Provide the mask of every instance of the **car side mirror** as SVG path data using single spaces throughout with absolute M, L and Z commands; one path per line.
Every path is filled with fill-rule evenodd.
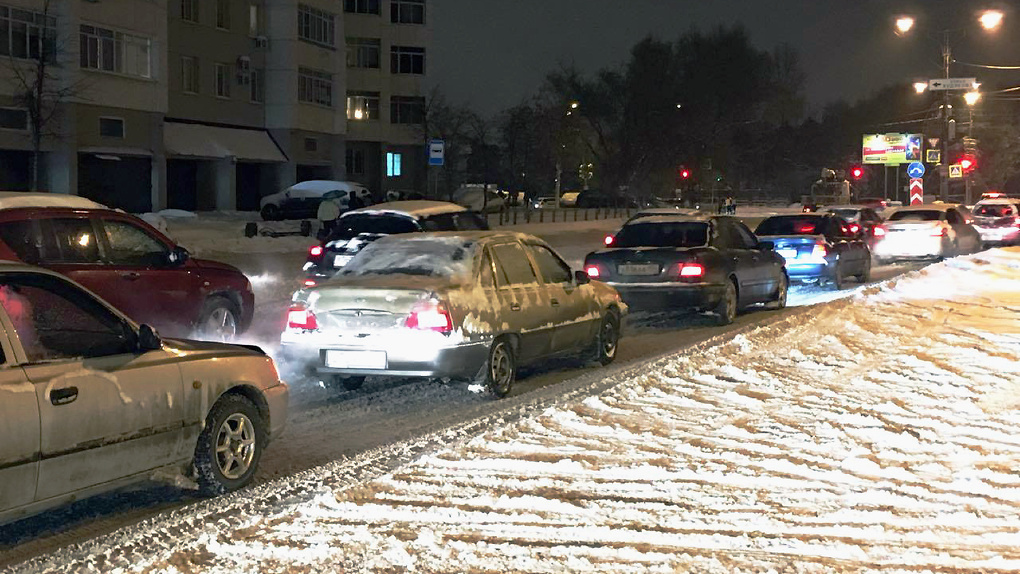
M 158 350 L 162 348 L 162 340 L 154 328 L 146 324 L 142 324 L 139 329 L 138 334 L 138 349 L 143 352 Z
M 762 251 L 773 251 L 775 247 L 774 242 L 770 241 L 759 241 L 756 246 L 756 249 Z
M 168 261 L 170 265 L 177 266 L 183 265 L 187 261 L 190 256 L 189 252 L 184 248 L 180 246 L 175 246 L 168 255 Z
M 584 285 L 590 283 L 590 278 L 586 272 L 581 270 L 579 270 L 574 272 L 574 276 L 575 282 L 579 285 Z

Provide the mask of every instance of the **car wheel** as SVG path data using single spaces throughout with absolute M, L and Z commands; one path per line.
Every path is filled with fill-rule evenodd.
M 856 276 L 860 283 L 866 283 L 870 281 L 871 275 L 871 258 L 869 257 L 865 259 L 863 265 L 863 269 L 861 273 Z
M 200 488 L 204 494 L 217 495 L 242 488 L 250 482 L 260 460 L 266 439 L 264 423 L 255 406 L 250 400 L 238 395 L 224 395 L 213 407 L 208 415 L 204 428 L 199 436 L 194 457 L 194 466 Z
M 737 307 L 738 303 L 736 286 L 732 280 L 728 280 L 724 288 L 724 293 L 714 312 L 716 315 L 718 325 L 729 325 L 735 320 L 737 313 Z
M 591 350 L 589 354 L 592 360 L 597 361 L 603 365 L 608 365 L 614 361 L 617 354 L 620 335 L 620 320 L 614 311 L 609 311 L 600 323 L 599 329 L 592 343 Z
M 366 377 L 364 376 L 350 376 L 334 375 L 329 379 L 328 383 L 332 388 L 337 389 L 341 387 L 346 390 L 351 391 L 360 389 L 364 384 Z
M 280 210 L 276 205 L 268 204 L 262 208 L 260 212 L 262 218 L 266 221 L 274 221 L 280 219 Z
M 509 338 L 501 337 L 495 340 L 490 348 L 488 359 L 485 365 L 484 382 L 487 391 L 496 398 L 503 398 L 509 394 L 516 376 L 517 367 L 515 351 Z
M 789 287 L 789 280 L 784 272 L 781 276 L 779 285 L 774 300 L 766 304 L 766 307 L 770 309 L 782 309 L 786 307 Z
M 225 297 L 215 296 L 207 299 L 199 315 L 199 319 L 196 331 L 198 339 L 225 342 L 233 341 L 238 333 L 238 321 L 239 313 L 234 303 Z

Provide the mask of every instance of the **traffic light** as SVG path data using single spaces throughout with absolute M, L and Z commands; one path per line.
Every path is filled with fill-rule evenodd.
M 960 165 L 964 171 L 970 171 L 976 168 L 976 162 L 973 157 L 965 156 L 960 161 Z
M 685 167 L 681 167 L 679 172 L 680 174 L 681 179 L 685 180 L 689 179 L 691 174 L 689 170 Z
M 861 179 L 864 173 L 863 168 L 859 166 L 854 166 L 851 170 L 851 174 L 853 179 L 858 180 L 856 179 Z

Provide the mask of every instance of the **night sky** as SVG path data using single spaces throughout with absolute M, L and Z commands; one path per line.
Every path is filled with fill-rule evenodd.
M 562 63 L 572 63 L 585 72 L 625 62 L 631 46 L 648 34 L 671 41 L 693 26 L 705 31 L 717 25 L 744 24 L 758 48 L 770 49 L 780 42 L 790 43 L 799 53 L 807 75 L 806 92 L 813 113 L 837 98 L 854 101 L 886 85 L 905 79 L 910 81 L 940 76 L 939 31 L 951 26 L 954 57 L 960 62 L 1020 66 L 1020 12 L 1001 2 L 982 3 L 963 0 L 846 1 L 822 0 L 698 0 L 435 0 L 430 4 L 434 58 L 430 58 L 430 82 L 438 84 L 451 100 L 466 103 L 487 116 L 521 101 L 538 88 L 545 74 Z M 953 77 L 978 77 L 985 87 L 1020 85 L 1020 71 L 990 72 L 955 65 Z M 977 10 L 988 7 L 1005 8 L 1007 16 L 1001 29 L 994 35 L 986 34 L 976 22 Z M 911 13 L 918 19 L 915 29 L 908 37 L 897 37 L 892 30 L 896 14 Z

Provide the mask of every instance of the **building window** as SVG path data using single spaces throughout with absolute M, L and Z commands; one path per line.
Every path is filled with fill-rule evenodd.
M 146 78 L 151 77 L 150 58 L 150 38 L 115 31 L 89 25 L 80 25 L 80 68 L 117 73 Z
M 401 24 L 425 24 L 425 0 L 391 0 L 391 22 Z
M 265 88 L 264 81 L 265 75 L 264 70 L 258 69 L 252 69 L 250 75 L 250 100 L 252 103 L 261 104 L 265 102 Z
M 402 174 L 402 153 L 397 153 L 389 152 L 386 154 L 387 172 L 387 177 L 400 177 Z
M 46 16 L 39 12 L 4 7 L 0 7 L 0 55 L 17 58 L 34 59 L 38 60 L 43 53 L 47 61 L 53 61 L 56 50 L 56 17 Z
M 380 92 L 365 92 L 351 91 L 347 93 L 347 119 L 356 121 L 375 120 L 379 120 L 380 104 Z
M 347 42 L 346 46 L 347 50 L 346 59 L 348 68 L 359 68 L 380 69 L 381 45 L 380 39 L 374 38 L 347 38 Z
M 344 11 L 347 13 L 369 14 L 380 15 L 380 0 L 344 0 Z
M 231 82 L 230 65 L 218 63 L 214 65 L 215 91 L 216 96 L 222 98 L 229 98 Z
M 303 68 L 299 68 L 298 84 L 298 97 L 299 101 L 332 107 L 333 102 L 332 98 L 333 84 L 332 75 L 327 73 Z
M 304 5 L 298 5 L 298 36 L 302 40 L 329 47 L 335 47 L 334 32 L 334 14 Z
M 28 115 L 27 110 L 16 108 L 0 108 L 0 128 L 5 129 L 24 131 L 28 131 Z
M 182 75 L 182 91 L 186 93 L 193 94 L 199 93 L 199 67 L 197 58 L 185 56 L 181 57 Z
M 365 154 L 363 150 L 347 149 L 346 151 L 345 164 L 347 175 L 365 175 Z
M 420 47 L 413 47 L 393 46 L 391 49 L 391 73 L 396 74 L 416 74 L 420 75 L 425 73 L 425 49 Z
M 217 0 L 216 9 L 216 27 L 220 29 L 229 30 L 230 26 L 230 0 Z
M 99 132 L 101 137 L 124 139 L 124 122 L 123 118 L 99 117 Z
M 199 0 L 181 0 L 181 19 L 188 22 L 197 23 L 199 22 Z
M 264 23 L 262 6 L 253 3 L 249 7 L 249 35 L 252 37 L 264 36 Z
M 392 96 L 390 102 L 390 121 L 394 124 L 422 124 L 424 121 L 424 98 L 420 97 L 398 96 Z
M 306 137 L 304 140 L 304 151 L 309 152 L 314 152 L 318 151 L 318 139 L 310 137 Z

